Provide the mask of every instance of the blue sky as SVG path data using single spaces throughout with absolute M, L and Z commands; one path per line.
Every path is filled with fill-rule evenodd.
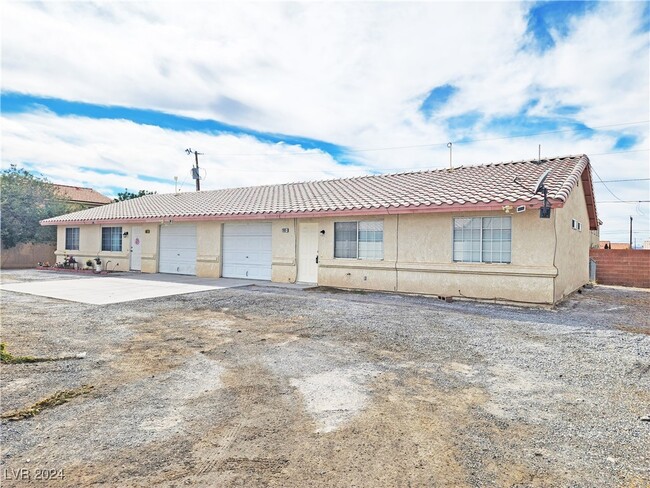
M 447 142 L 453 142 L 456 164 L 473 164 L 536 157 L 539 144 L 546 156 L 586 152 L 603 180 L 649 178 L 648 131 L 649 108 L 648 39 L 650 11 L 644 2 L 421 3 L 257 4 L 254 10 L 244 4 L 142 3 L 9 3 L 5 4 L 2 21 L 3 41 L 2 71 L 3 167 L 15 162 L 62 183 L 92 186 L 111 195 L 123 189 L 167 191 L 192 189 L 186 146 L 200 150 L 205 189 L 440 167 L 448 164 Z M 630 213 L 638 218 L 640 233 L 650 228 L 647 205 L 608 203 L 616 199 L 598 182 L 596 190 L 605 236 L 624 239 L 618 228 Z M 620 200 L 649 200 L 648 181 L 609 183 L 609 187 Z

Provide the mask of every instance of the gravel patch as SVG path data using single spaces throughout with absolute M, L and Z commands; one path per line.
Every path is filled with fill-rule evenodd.
M 553 310 L 463 302 L 448 303 L 425 297 L 326 290 L 297 290 L 255 286 L 96 307 L 5 292 L 2 297 L 2 339 L 14 355 L 52 356 L 87 352 L 83 360 L 1 366 L 2 412 L 32 404 L 58 390 L 93 384 L 93 392 L 23 421 L 2 423 L 2 469 L 44 465 L 66 469 L 67 482 L 80 486 L 95 484 L 151 486 L 211 485 L 320 486 L 644 486 L 650 484 L 650 422 L 639 420 L 650 413 L 650 297 L 648 291 L 598 287 L 575 295 Z M 12 280 L 31 279 L 34 275 L 14 272 Z

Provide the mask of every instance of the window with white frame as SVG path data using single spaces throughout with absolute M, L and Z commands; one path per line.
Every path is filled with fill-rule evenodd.
M 453 234 L 453 260 L 457 262 L 511 263 L 511 217 L 473 217 L 471 218 L 453 218 L 454 225 Z
M 362 259 L 374 259 L 379 260 L 383 259 L 383 221 L 360 221 L 356 222 L 335 222 L 335 241 L 334 258 Z
M 65 250 L 79 250 L 79 235 L 80 229 L 77 227 L 73 228 L 65 228 Z
M 102 251 L 122 251 L 122 227 L 102 227 Z

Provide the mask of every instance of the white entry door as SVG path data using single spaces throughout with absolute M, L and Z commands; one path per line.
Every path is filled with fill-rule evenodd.
M 141 271 L 141 257 L 142 235 L 142 226 L 132 226 L 131 231 L 131 248 L 130 265 L 130 269 L 136 271 Z
M 316 283 L 318 278 L 318 225 L 315 223 L 299 223 L 298 246 L 298 260 L 297 281 L 308 283 Z
M 196 225 L 192 224 L 174 224 L 170 225 L 161 225 L 160 232 L 159 273 L 165 273 L 192 275 L 196 274 L 197 243 L 196 232 Z
M 267 222 L 261 223 L 225 223 L 223 229 L 223 241 L 222 254 L 223 258 L 222 277 L 255 279 L 262 280 L 271 280 L 272 270 L 272 224 Z

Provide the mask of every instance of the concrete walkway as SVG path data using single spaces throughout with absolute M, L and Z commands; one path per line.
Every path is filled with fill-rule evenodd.
M 314 285 L 273 283 L 265 281 L 246 280 L 222 278 L 200 278 L 193 276 L 162 274 L 123 273 L 107 275 L 86 275 L 76 278 L 65 275 L 58 279 L 53 279 L 50 271 L 43 281 L 38 280 L 15 283 L 4 283 L 0 285 L 0 290 L 16 292 L 88 304 L 101 305 L 119 303 L 145 299 L 237 287 L 244 287 L 252 285 L 297 288 L 301 289 Z

